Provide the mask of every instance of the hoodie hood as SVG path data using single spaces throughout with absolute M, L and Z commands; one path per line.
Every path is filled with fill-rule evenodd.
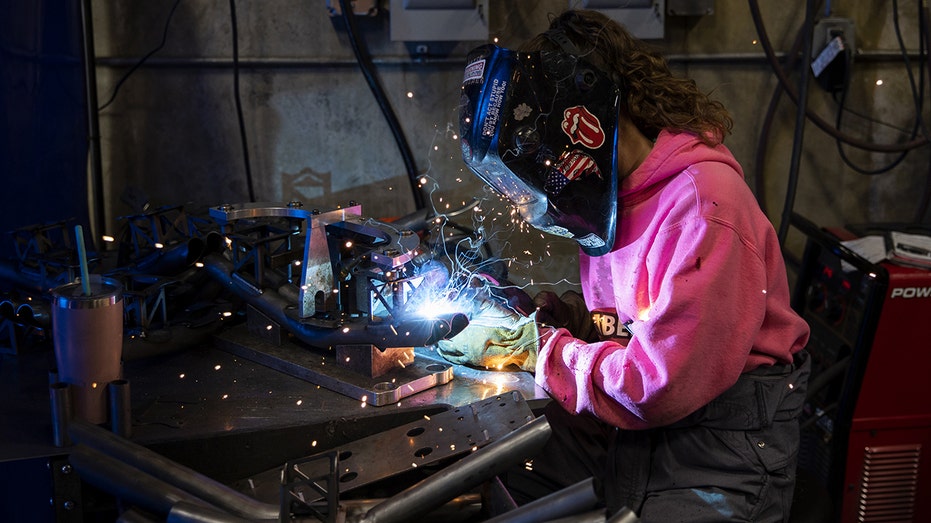
M 659 134 L 649 155 L 629 176 L 620 181 L 619 200 L 623 203 L 631 204 L 649 196 L 654 190 L 659 188 L 670 178 L 681 173 L 697 163 L 714 162 L 725 164 L 739 174 L 743 178 L 743 170 L 728 148 L 722 144 L 712 147 L 701 141 L 695 134 L 687 132 L 676 133 L 664 130 Z

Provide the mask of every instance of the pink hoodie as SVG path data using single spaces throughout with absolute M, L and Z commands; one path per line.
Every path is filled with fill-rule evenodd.
M 620 324 L 626 324 L 629 334 L 590 344 L 574 338 L 564 329 L 552 331 L 539 351 L 535 380 L 569 412 L 588 412 L 619 428 L 640 429 L 668 425 L 699 409 L 734 384 L 740 374 L 763 365 L 792 362 L 792 355 L 803 348 L 809 336 L 809 325 L 791 310 L 785 266 L 775 232 L 743 179 L 742 169 L 725 146 L 708 147 L 690 133 L 675 134 L 663 131 L 644 162 L 620 184 L 618 234 L 613 251 L 601 257 L 580 256 L 583 294 L 604 335 Z

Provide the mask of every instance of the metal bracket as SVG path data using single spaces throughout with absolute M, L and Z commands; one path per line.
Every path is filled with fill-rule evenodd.
M 320 292 L 325 296 L 336 289 L 326 236 L 325 225 L 346 220 L 350 217 L 361 217 L 361 205 L 355 205 L 326 212 L 304 209 L 301 202 L 294 201 L 284 206 L 268 203 L 227 204 L 211 208 L 210 215 L 222 225 L 241 219 L 250 219 L 266 217 L 282 217 L 303 220 L 305 237 L 304 254 L 301 266 L 301 276 L 299 296 L 299 313 L 301 318 L 308 318 L 316 313 L 316 297 Z

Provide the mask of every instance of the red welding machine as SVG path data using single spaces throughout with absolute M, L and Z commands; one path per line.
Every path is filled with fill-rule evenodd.
M 834 501 L 834 519 L 844 522 L 897 521 L 931 521 L 931 342 L 931 270 L 887 262 L 870 263 L 840 243 L 864 234 L 883 233 L 882 227 L 824 230 L 796 214 L 792 223 L 807 236 L 806 247 L 793 297 L 793 307 L 809 322 L 812 332 L 808 347 L 813 363 L 806 409 L 802 419 L 802 442 L 798 466 L 819 480 Z

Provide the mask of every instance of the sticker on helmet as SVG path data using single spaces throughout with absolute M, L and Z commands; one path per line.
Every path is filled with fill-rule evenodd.
M 591 248 L 598 248 L 602 247 L 606 244 L 604 240 L 598 236 L 592 233 L 580 238 L 576 238 L 577 241 L 581 246 Z
M 527 103 L 522 103 L 514 108 L 513 112 L 514 120 L 521 121 L 532 113 L 532 109 Z
M 486 61 L 484 58 L 467 65 L 465 69 L 463 80 L 463 84 L 467 84 L 471 82 L 477 82 L 482 80 L 484 72 Z
M 504 101 L 504 97 L 508 83 L 507 81 L 500 81 L 496 78 L 491 85 L 491 91 L 489 98 L 488 107 L 486 111 L 486 118 L 482 130 L 482 134 L 486 136 L 492 136 L 495 132 L 499 118 L 500 109 Z
M 592 157 L 585 153 L 577 150 L 565 151 L 556 162 L 554 168 L 549 171 L 545 184 L 544 190 L 548 193 L 554 195 L 559 194 L 569 182 L 580 178 L 589 174 L 593 174 L 601 178 L 601 174 L 596 163 Z
M 565 109 L 564 116 L 561 127 L 564 132 L 574 144 L 580 144 L 591 149 L 596 149 L 602 146 L 605 141 L 605 134 L 598 118 L 590 112 L 583 106 L 576 106 Z

